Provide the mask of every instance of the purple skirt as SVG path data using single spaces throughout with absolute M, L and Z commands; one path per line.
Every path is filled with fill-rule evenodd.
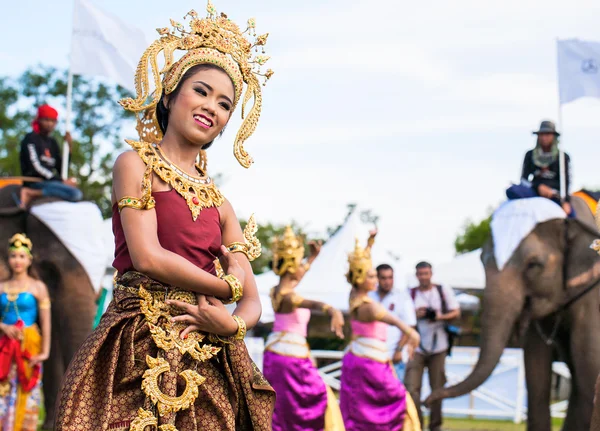
M 310 358 L 298 358 L 281 355 L 270 351 L 264 351 L 264 375 L 276 392 L 276 400 L 273 418 L 273 431 L 323 431 L 325 422 L 325 413 L 327 406 L 327 395 L 326 386 Z
M 395 376 L 390 363 L 383 363 L 367 358 L 357 356 L 349 352 L 343 357 L 340 397 L 340 407 L 347 431 L 402 431 L 406 409 L 406 390 L 402 383 Z

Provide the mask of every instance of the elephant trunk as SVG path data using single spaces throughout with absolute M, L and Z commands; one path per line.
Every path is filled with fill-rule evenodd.
M 461 396 L 470 392 L 482 384 L 491 374 L 496 366 L 511 335 L 515 323 L 521 314 L 524 304 L 524 297 L 521 287 L 514 284 L 515 277 L 512 277 L 513 285 L 503 284 L 502 279 L 508 279 L 507 274 L 497 273 L 492 276 L 488 273 L 486 290 L 484 294 L 480 354 L 476 365 L 470 374 L 465 380 L 453 386 L 438 390 L 431 394 L 425 403 L 430 403 L 441 399 Z

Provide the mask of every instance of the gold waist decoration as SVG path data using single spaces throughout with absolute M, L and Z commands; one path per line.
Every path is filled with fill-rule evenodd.
M 202 362 L 213 358 L 222 348 L 205 342 L 207 335 L 196 331 L 192 332 L 183 340 L 180 336 L 180 332 L 185 328 L 186 324 L 171 322 L 171 318 L 182 313 L 179 309 L 166 304 L 166 300 L 177 300 L 193 305 L 197 304 L 196 295 L 191 292 L 163 285 L 157 282 L 142 283 L 137 287 L 121 284 L 118 277 L 115 284 L 115 289 L 135 294 L 140 298 L 140 308 L 149 327 L 152 338 L 159 350 L 157 357 L 146 356 L 146 362 L 149 368 L 144 372 L 141 387 L 153 406 L 151 410 L 139 409 L 137 417 L 131 423 L 130 431 L 143 431 L 149 426 L 156 426 L 159 422 L 156 413 L 161 416 L 169 415 L 192 407 L 199 394 L 199 386 L 207 379 L 196 371 L 192 369 L 185 370 L 178 375 L 187 383 L 180 396 L 171 396 L 161 391 L 159 384 L 162 374 L 172 372 L 171 367 L 165 358 L 165 354 L 170 351 L 177 350 L 182 356 L 188 355 L 196 361 Z M 157 427 L 161 431 L 178 431 L 172 423 Z M 216 339 L 211 337 L 211 341 Z

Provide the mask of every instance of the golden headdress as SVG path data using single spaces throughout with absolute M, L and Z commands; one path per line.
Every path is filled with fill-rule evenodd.
M 348 257 L 349 267 L 349 271 L 346 275 L 348 282 L 354 286 L 362 283 L 365 281 L 367 273 L 373 266 L 371 256 L 371 248 L 374 242 L 374 238 L 370 237 L 365 248 L 361 248 L 359 239 L 357 237 L 355 244 L 355 248 L 353 252 L 349 253 Z
M 241 97 L 245 83 L 247 88 L 242 101 L 242 124 L 236 136 L 234 144 L 234 154 L 241 165 L 248 168 L 253 161 L 242 145 L 256 129 L 262 106 L 262 96 L 259 78 L 264 77 L 264 84 L 274 73 L 269 69 L 263 74 L 259 69 L 271 58 L 263 54 L 269 33 L 256 36 L 255 28 L 256 24 L 253 18 L 248 20 L 246 30 L 242 30 L 222 13 L 218 16 L 214 5 L 208 0 L 207 11 L 209 16 L 200 19 L 193 9 L 184 18 L 190 17 L 190 31 L 186 31 L 183 25 L 171 19 L 172 30 L 166 27 L 157 30 L 161 37 L 149 46 L 140 59 L 135 76 L 136 99 L 126 98 L 119 102 L 126 109 L 137 113 L 138 119 L 136 128 L 142 141 L 152 143 L 159 143 L 163 136 L 156 117 L 156 107 L 163 93 L 170 94 L 177 86 L 181 78 L 190 68 L 200 64 L 213 64 L 224 70 L 232 80 L 235 88 L 234 109 Z M 245 105 L 254 97 L 251 111 L 245 116 Z M 178 60 L 173 59 L 175 51 L 188 51 Z M 150 67 L 155 88 L 151 91 L 148 73 Z M 164 58 L 164 66 L 160 70 L 157 62 L 161 53 Z M 256 56 L 253 52 L 257 53 L 260 48 L 262 53 Z M 248 40 L 248 36 L 253 38 L 252 42 Z
M 305 250 L 302 238 L 295 235 L 291 227 L 292 226 L 287 226 L 282 237 L 274 239 L 272 248 L 273 254 L 273 269 L 276 274 L 280 276 L 284 275 L 287 272 L 294 274 L 300 266 L 304 257 Z
M 21 233 L 17 233 L 10 238 L 9 243 L 9 250 L 14 251 L 20 251 L 22 250 L 27 252 L 31 257 L 32 253 L 32 243 L 30 239 L 26 235 Z

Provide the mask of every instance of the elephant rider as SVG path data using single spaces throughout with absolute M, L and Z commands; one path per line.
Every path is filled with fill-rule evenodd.
M 76 188 L 76 180 L 73 178 L 63 181 L 60 176 L 62 165 L 61 153 L 57 141 L 51 136 L 57 126 L 58 112 L 49 105 L 38 106 L 37 115 L 32 124 L 33 131 L 27 134 L 21 142 L 20 155 L 21 172 L 24 176 L 41 178 L 41 182 L 26 182 L 21 190 L 20 199 L 20 206 L 24 208 L 28 206 L 33 199 L 43 196 L 48 197 L 57 197 L 73 203 L 82 199 L 82 192 Z M 64 138 L 71 149 L 72 139 L 68 131 Z
M 532 133 L 538 136 L 535 148 L 526 153 L 523 164 L 520 184 L 511 186 L 506 192 L 508 199 L 515 199 L 539 196 L 550 199 L 559 204 L 570 217 L 574 217 L 575 213 L 570 204 L 569 190 L 570 186 L 570 158 L 568 154 L 564 153 L 565 163 L 565 186 L 566 198 L 562 200 L 560 194 L 560 175 L 559 150 L 558 146 L 560 133 L 556 131 L 555 124 L 551 121 L 542 121 L 539 130 Z

